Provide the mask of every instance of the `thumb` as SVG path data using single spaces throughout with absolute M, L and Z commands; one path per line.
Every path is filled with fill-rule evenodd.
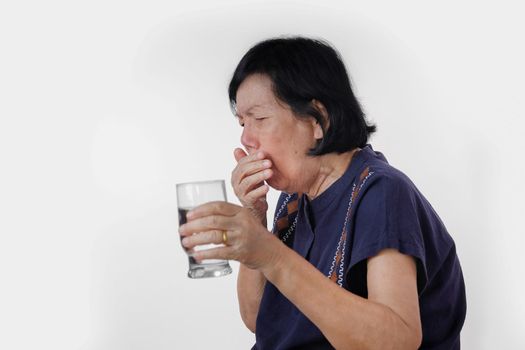
M 234 156 L 237 162 L 238 162 L 248 154 L 243 150 L 240 148 L 236 148 L 234 151 Z

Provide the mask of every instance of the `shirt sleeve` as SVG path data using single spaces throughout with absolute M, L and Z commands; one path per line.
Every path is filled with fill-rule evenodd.
M 370 177 L 357 196 L 353 215 L 353 242 L 351 242 L 351 255 L 349 264 L 346 271 L 346 278 L 348 282 L 354 278 L 363 280 L 366 288 L 366 260 L 376 255 L 384 249 L 395 249 L 404 254 L 415 257 L 417 266 L 418 290 L 421 291 L 425 286 L 428 279 L 427 275 L 423 234 L 420 222 L 419 193 L 411 181 L 402 174 L 382 174 L 377 172 Z

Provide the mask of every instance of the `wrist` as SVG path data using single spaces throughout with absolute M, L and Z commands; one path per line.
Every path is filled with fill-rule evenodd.
M 266 212 L 261 212 L 253 208 L 249 208 L 253 216 L 266 228 L 267 228 L 267 217 Z
M 276 271 L 280 271 L 282 267 L 284 258 L 286 251 L 287 247 L 275 236 L 270 232 L 269 239 L 267 246 L 268 248 L 268 258 L 266 259 L 266 263 L 259 268 L 259 271 L 263 274 L 266 279 L 270 280 Z

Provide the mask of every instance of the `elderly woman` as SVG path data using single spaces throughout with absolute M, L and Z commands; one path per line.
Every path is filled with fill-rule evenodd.
M 460 329 L 465 319 L 466 305 L 464 282 L 454 242 L 433 208 L 407 176 L 390 165 L 382 154 L 373 150 L 366 140 L 376 128 L 368 124 L 352 90 L 344 64 L 335 50 L 322 41 L 303 38 L 279 38 L 261 42 L 248 51 L 237 66 L 229 87 L 229 97 L 242 131 L 241 142 L 245 150 L 236 148 L 234 155 L 238 163 L 232 174 L 231 184 L 243 207 L 219 201 L 205 204 L 188 213 L 188 223 L 179 228 L 186 248 L 209 243 L 224 243 L 223 247 L 194 253 L 196 259 L 232 259 L 241 262 L 238 278 L 238 296 L 242 320 L 256 336 L 255 349 L 460 349 Z M 272 233 L 267 230 L 266 216 L 268 208 L 266 197 L 270 187 L 282 191 L 276 209 Z

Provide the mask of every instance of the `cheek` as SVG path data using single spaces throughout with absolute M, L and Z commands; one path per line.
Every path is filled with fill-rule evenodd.
M 298 134 L 291 132 L 283 132 L 283 129 L 277 129 L 270 132 L 265 132 L 260 134 L 260 150 L 264 151 L 267 156 L 272 162 L 273 177 L 268 182 L 269 184 L 282 185 L 290 181 L 293 181 L 295 177 L 300 176 L 298 173 L 302 167 L 301 164 L 310 147 L 307 143 L 308 139 L 308 133 L 303 133 Z
M 278 149 L 273 151 L 267 150 L 268 157 L 272 162 L 272 168 L 273 174 L 268 182 L 270 185 L 279 183 L 280 184 L 287 181 L 291 180 L 294 176 L 294 167 L 299 167 L 298 161 L 298 157 L 294 156 L 291 149 Z
M 266 157 L 272 161 L 272 165 L 278 163 L 284 149 L 286 149 L 286 144 L 282 140 L 276 133 L 273 134 L 269 133 L 265 133 L 260 135 L 260 145 L 259 150 L 262 150 L 266 155 Z

